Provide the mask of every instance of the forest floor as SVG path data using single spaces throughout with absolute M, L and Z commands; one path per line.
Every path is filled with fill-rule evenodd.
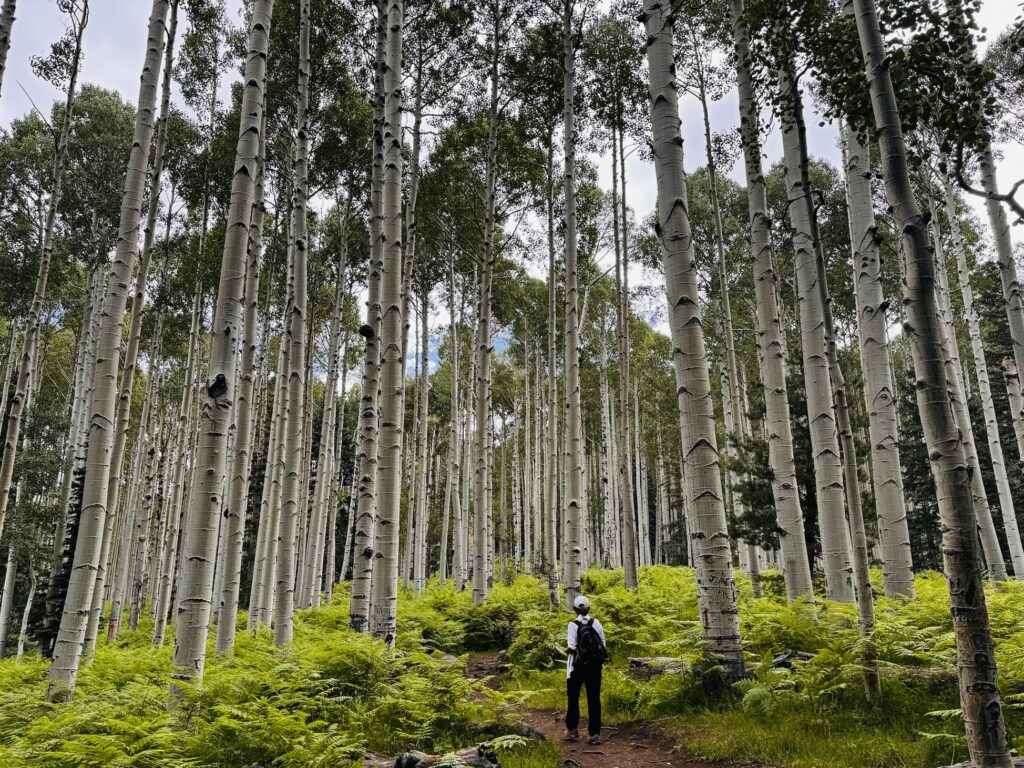
M 602 742 L 598 745 L 588 744 L 586 738 L 586 717 L 582 717 L 580 731 L 583 735 L 579 741 L 565 740 L 564 712 L 553 709 L 524 709 L 519 713 L 525 725 L 544 735 L 547 740 L 560 746 L 562 754 L 559 764 L 550 768 L 638 768 L 642 766 L 663 766 L 667 768 L 763 768 L 762 764 L 749 761 L 701 761 L 689 755 L 678 747 L 675 740 L 649 721 L 637 720 L 603 725 Z M 470 658 L 466 672 L 473 678 L 486 680 L 487 685 L 497 690 L 501 688 L 499 661 L 496 654 L 474 654 Z

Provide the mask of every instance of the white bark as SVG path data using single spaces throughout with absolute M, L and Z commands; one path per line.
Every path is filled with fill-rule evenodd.
M 974 434 L 974 428 L 966 397 L 965 377 L 960 359 L 950 299 L 943 241 L 940 236 L 937 219 L 933 216 L 931 220 L 935 263 L 936 297 L 941 330 L 940 343 L 943 349 L 949 393 L 954 415 L 959 427 L 964 451 L 968 463 L 971 468 L 971 485 L 982 550 L 992 579 L 998 582 L 1006 580 L 1008 576 L 986 491 L 984 487 Z
M 292 642 L 298 554 L 297 550 L 299 517 L 306 513 L 301 497 L 305 450 L 305 394 L 307 387 L 306 355 L 307 315 L 307 203 L 309 142 L 310 0 L 299 0 L 299 68 L 297 89 L 298 105 L 297 109 L 291 229 L 292 229 L 291 252 L 290 300 L 287 312 L 287 341 L 289 348 L 286 424 L 284 448 L 285 468 L 282 493 L 283 499 L 279 537 L 274 622 L 275 646 Z
M 398 579 L 398 537 L 401 484 L 404 407 L 404 362 L 402 354 L 402 202 L 402 65 L 404 4 L 402 0 L 386 0 L 386 35 L 383 82 L 384 103 L 383 120 L 383 185 L 381 203 L 383 257 L 381 295 L 382 316 L 381 327 L 381 378 L 379 454 L 379 488 L 377 510 L 377 550 L 372 577 L 372 598 L 369 619 L 369 631 L 391 647 L 395 641 Z
M 17 568 L 17 562 L 16 553 L 14 547 L 9 547 L 6 563 L 2 594 L 0 598 L 0 661 L 2 661 L 6 654 L 7 639 L 14 598 Z
M 245 526 L 250 480 L 253 444 L 254 395 L 258 374 L 256 330 L 262 250 L 262 236 L 266 212 L 264 198 L 265 180 L 265 130 L 266 116 L 264 112 L 260 134 L 253 202 L 249 227 L 245 278 L 242 346 L 238 372 L 238 395 L 235 405 L 234 449 L 231 453 L 231 473 L 224 513 L 225 522 L 222 537 L 224 541 L 223 578 L 218 597 L 218 626 L 216 648 L 218 655 L 227 652 L 234 644 L 239 597 Z
M 1019 530 L 1000 437 L 980 328 L 980 320 L 974 304 L 973 290 L 971 286 L 964 241 L 951 185 L 946 179 L 944 191 L 946 210 L 954 252 L 956 258 L 958 279 L 963 301 L 979 393 L 982 404 L 991 465 L 995 478 L 1003 522 L 1014 576 L 1018 579 L 1024 578 L 1024 548 Z M 939 228 L 936 206 L 933 226 Z
M 756 328 L 759 352 L 761 377 L 766 407 L 766 423 L 772 484 L 782 555 L 781 567 L 789 600 L 813 595 L 809 560 L 804 535 L 803 514 L 800 505 L 793 453 L 793 442 L 786 376 L 787 372 L 786 349 L 776 291 L 776 276 L 771 249 L 766 187 L 762 168 L 758 110 L 750 68 L 750 31 L 743 14 L 744 0 L 731 0 L 731 6 L 740 108 L 740 130 L 743 146 L 750 218 L 751 257 L 753 262 L 756 303 Z
M 722 490 L 708 364 L 699 307 L 696 265 L 687 207 L 687 194 L 683 171 L 683 150 L 674 73 L 674 18 L 671 0 L 645 0 L 641 19 L 646 26 L 650 89 L 650 110 L 658 193 L 658 224 L 664 260 L 680 420 L 681 442 L 688 469 L 686 486 L 701 542 L 697 577 L 698 591 L 704 599 L 701 619 L 705 637 L 731 677 L 741 677 L 744 669 L 730 547 Z
M 877 514 L 879 543 L 881 550 L 884 589 L 888 597 L 914 598 L 914 581 L 896 422 L 896 404 L 890 364 L 887 313 L 888 303 L 882 289 L 879 237 L 875 223 L 870 186 L 871 169 L 868 151 L 857 132 L 847 125 L 843 131 L 846 154 L 846 173 L 851 241 L 857 300 L 859 346 L 864 380 L 865 407 L 868 413 L 872 480 Z
M 936 312 L 933 258 L 929 248 L 925 222 L 913 193 L 898 107 L 874 0 L 854 0 L 857 28 L 869 86 L 876 129 L 879 140 L 888 201 L 894 212 L 898 231 L 902 233 L 906 265 L 907 330 L 914 358 L 917 398 L 943 525 L 943 555 L 949 586 L 962 708 L 971 757 L 976 768 L 1008 768 L 1011 764 L 999 697 L 993 645 L 978 554 L 968 465 L 949 400 L 941 343 L 942 329 Z
M 10 47 L 12 30 L 15 19 L 16 5 L 16 0 L 5 0 L 0 11 L 0 85 L 2 85 L 3 77 L 5 72 L 8 53 Z
M 365 340 L 358 426 L 356 469 L 359 487 L 356 513 L 352 587 L 350 603 L 350 627 L 357 632 L 369 631 L 373 567 L 376 559 L 378 479 L 381 342 L 382 323 L 381 300 L 383 260 L 382 225 L 381 211 L 384 156 L 383 124 L 384 116 L 384 85 L 381 65 L 385 57 L 386 23 L 384 0 L 377 0 L 376 42 L 374 88 L 374 155 L 372 164 L 370 190 L 370 230 L 371 253 L 367 279 L 368 289 L 366 321 L 359 330 Z
M 250 22 L 241 116 L 220 277 L 212 327 L 209 369 L 200 424 L 196 471 L 190 502 L 190 524 L 185 532 L 173 662 L 181 679 L 201 678 L 205 664 L 207 635 L 212 605 L 212 588 L 226 464 L 227 436 L 232 418 L 239 341 L 242 336 L 245 266 L 262 124 L 263 92 L 272 8 L 272 0 L 255 0 Z
M 90 408 L 89 448 L 84 477 L 81 515 L 72 571 L 50 669 L 47 699 L 53 701 L 70 699 L 73 694 L 87 625 L 107 513 L 107 492 L 111 469 L 110 461 L 117 401 L 117 375 L 128 286 L 136 262 L 142 197 L 153 134 L 159 69 L 163 57 L 169 6 L 167 0 L 154 0 L 149 22 L 147 48 L 141 80 L 133 142 L 127 170 L 114 262 L 108 276 L 98 343 Z
M 828 343 L 823 295 L 815 254 L 811 222 L 806 201 L 812 190 L 806 189 L 801 174 L 801 151 L 799 133 L 794 114 L 784 116 L 783 143 L 798 294 L 803 365 L 813 460 L 821 542 L 828 598 L 842 602 L 853 602 L 855 598 L 852 544 L 845 512 L 845 486 L 830 368 L 826 350 Z M 780 93 L 793 112 L 802 108 L 797 92 L 798 84 L 784 72 L 780 78 Z
M 583 565 L 581 528 L 583 481 L 583 432 L 580 384 L 579 317 L 576 204 L 576 134 L 574 105 L 575 91 L 575 50 L 573 25 L 573 0 L 564 0 L 563 23 L 563 94 L 565 241 L 565 292 L 564 325 L 566 394 L 567 480 L 564 507 L 568 557 L 564 565 L 564 598 L 566 610 L 571 610 L 574 600 L 580 593 L 580 576 Z

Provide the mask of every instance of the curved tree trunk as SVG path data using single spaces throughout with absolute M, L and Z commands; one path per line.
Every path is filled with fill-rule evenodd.
M 206 654 L 205 650 L 211 611 L 214 570 L 226 464 L 227 437 L 231 421 L 239 342 L 243 334 L 243 305 L 246 256 L 255 190 L 263 109 L 263 90 L 273 2 L 269 0 L 256 0 L 251 14 L 240 123 L 232 185 L 232 189 L 211 338 L 210 359 L 200 429 L 197 463 L 190 504 L 190 524 L 185 532 L 173 662 L 179 677 L 185 680 L 202 677 Z
M 887 198 L 901 233 L 906 261 L 906 292 L 907 322 L 917 381 L 916 390 L 943 526 L 943 557 L 949 586 L 962 708 L 971 756 L 976 768 L 1009 768 L 1011 764 L 998 689 L 992 637 L 976 540 L 976 525 L 967 460 L 949 399 L 941 345 L 942 330 L 936 309 L 934 266 L 924 219 L 913 193 L 899 113 L 874 0 L 854 0 L 856 21 L 880 146 Z
M 760 361 L 760 370 L 766 408 L 766 427 L 777 523 L 780 531 L 781 567 L 789 600 L 814 596 L 796 477 L 791 421 L 786 377 L 787 371 L 786 348 L 776 294 L 776 276 L 771 249 L 766 186 L 762 168 L 758 113 L 750 67 L 750 35 L 742 0 L 731 0 L 731 6 L 740 108 L 740 132 L 743 145 L 750 217 L 751 256 L 753 261 L 756 307 L 755 319 Z
M 701 621 L 712 651 L 718 655 L 730 676 L 740 678 L 744 669 L 730 547 L 721 480 L 707 357 L 699 307 L 697 272 L 688 213 L 686 185 L 683 176 L 683 154 L 674 70 L 674 17 L 671 0 L 645 0 L 641 19 L 646 26 L 650 89 L 650 109 L 658 193 L 658 224 L 664 260 L 680 419 L 682 446 L 688 469 L 686 487 L 701 544 L 697 572 L 698 590 L 703 596 Z
M 108 276 L 100 327 L 90 411 L 89 448 L 83 484 L 82 508 L 72 571 L 49 675 L 47 699 L 51 701 L 70 699 L 74 690 L 102 544 L 107 508 L 107 491 L 111 468 L 110 461 L 117 402 L 117 376 L 127 291 L 138 253 L 138 233 L 143 193 L 154 128 L 159 70 L 164 51 L 169 0 L 154 0 L 149 22 L 147 48 L 141 81 L 132 147 L 127 170 L 114 262 Z

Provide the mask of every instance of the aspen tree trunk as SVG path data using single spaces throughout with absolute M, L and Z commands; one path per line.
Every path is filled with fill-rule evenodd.
M 774 500 L 782 554 L 781 566 L 788 598 L 814 597 L 796 476 L 786 375 L 787 371 L 786 350 L 776 292 L 776 275 L 771 247 L 766 188 L 761 159 L 762 155 L 757 106 L 751 73 L 750 34 L 742 0 L 730 0 L 740 107 L 740 131 L 743 147 L 750 218 L 751 255 L 753 263 L 756 304 L 755 316 L 762 384 L 766 408 L 766 423 Z
M 448 576 L 448 556 L 449 522 L 452 515 L 452 503 L 458 504 L 458 497 L 456 485 L 459 481 L 460 422 L 459 405 L 460 400 L 459 381 L 460 373 L 459 366 L 460 360 L 459 325 L 456 320 L 455 305 L 455 271 L 453 258 L 449 265 L 449 300 L 451 364 L 451 391 L 450 395 L 451 421 L 447 462 L 447 479 L 443 514 L 439 563 L 439 579 L 441 586 L 446 583 Z M 455 541 L 461 536 L 456 513 Z M 459 550 L 457 544 L 454 549 Z
M 563 102 L 565 230 L 565 308 L 564 313 L 566 393 L 567 479 L 564 507 L 568 557 L 564 565 L 564 600 L 566 609 L 571 610 L 575 599 L 580 593 L 580 573 L 582 568 L 581 511 L 583 488 L 583 436 L 580 383 L 577 236 L 575 175 L 576 171 L 576 133 L 574 111 L 575 85 L 575 47 L 572 28 L 574 0 L 564 0 L 563 17 Z
M 342 566 L 338 580 L 343 581 L 347 579 L 349 567 L 352 562 L 352 547 L 354 535 L 355 513 L 355 500 L 357 492 L 357 479 L 354 475 L 348 491 L 347 506 L 347 531 L 345 539 Z M 334 578 L 328 578 L 328 604 L 331 600 L 331 594 Z M 333 576 L 333 558 L 329 562 L 329 574 Z
M 342 244 L 336 284 L 334 308 L 332 314 L 329 349 L 329 361 L 325 389 L 317 474 L 312 513 L 306 539 L 307 554 L 303 579 L 306 591 L 300 607 L 308 607 L 319 603 L 323 570 L 325 534 L 329 515 L 328 505 L 334 511 L 337 506 L 337 498 L 330 498 L 336 472 L 335 442 L 338 417 L 337 394 L 338 376 L 341 359 L 341 330 L 342 314 L 345 295 L 345 271 L 347 267 L 347 239 L 351 202 L 351 196 L 346 203 L 342 226 Z
M 907 326 L 917 378 L 916 390 L 943 526 L 943 557 L 949 585 L 961 700 L 970 753 L 976 768 L 1009 768 L 1011 762 L 998 690 L 992 638 L 976 541 L 976 522 L 971 494 L 969 471 L 962 443 L 950 405 L 940 339 L 942 332 L 936 309 L 934 269 L 924 219 L 913 194 L 898 108 L 874 0 L 854 0 L 857 27 L 880 145 L 887 198 L 901 233 L 906 261 L 906 294 Z
M 873 213 L 870 182 L 871 169 L 868 151 L 856 130 L 847 125 L 842 129 L 846 152 L 847 192 L 857 300 L 859 345 L 864 381 L 865 404 L 869 419 L 872 480 L 878 518 L 878 534 L 882 557 L 883 580 L 886 596 L 914 599 L 914 580 L 896 422 L 896 404 L 890 366 L 887 314 L 888 302 L 883 294 L 878 233 Z
M 256 0 L 251 14 L 241 114 L 225 240 L 211 338 L 210 361 L 200 428 L 195 479 L 192 487 L 190 524 L 184 535 L 183 558 L 176 623 L 174 662 L 180 680 L 201 679 L 206 657 L 205 649 L 211 610 L 214 569 L 224 481 L 227 438 L 236 393 L 232 389 L 236 378 L 237 350 L 242 336 L 245 265 L 258 165 L 263 105 L 263 91 L 273 0 Z
M 558 469 L 557 452 L 557 369 L 555 352 L 556 302 L 555 278 L 554 201 L 554 185 L 552 147 L 549 140 L 547 156 L 547 179 L 546 190 L 549 263 L 548 280 L 548 390 L 547 419 L 547 449 L 545 471 L 545 506 L 547 513 L 544 559 L 548 577 L 549 599 L 552 609 L 559 605 L 559 584 L 557 548 L 557 511 L 556 490 Z
M 25 323 L 25 333 L 20 352 L 14 393 L 7 408 L 5 437 L 0 456 L 0 536 L 2 536 L 12 487 L 15 461 L 20 445 L 20 434 L 23 412 L 27 409 L 28 387 L 34 375 L 34 368 L 38 353 L 43 304 L 47 290 L 50 268 L 53 256 L 57 211 L 63 196 L 63 178 L 82 55 L 82 41 L 89 17 L 89 1 L 85 0 L 76 22 L 74 50 L 72 56 L 62 122 L 57 137 L 52 173 L 50 196 L 43 224 L 39 262 L 32 300 Z M 5 29 L 9 35 L 10 25 L 3 26 L 7 18 L 8 4 L 13 15 L 13 3 L 7 2 L 0 14 L 0 47 L 6 58 Z M 4 388 L 3 399 L 5 407 L 8 396 L 8 389 Z M 0 80 L 3 73 L 0 67 Z
M 17 569 L 17 561 L 14 547 L 9 547 L 5 570 L 2 595 L 0 599 L 0 661 L 5 657 L 10 618 L 13 604 Z
M 11 36 L 13 25 L 15 20 L 16 4 L 16 0 L 4 0 L 2 8 L 0 11 L 0 85 L 2 85 L 3 77 L 5 73 L 7 58 L 11 42 Z
M 38 578 L 31 559 L 29 565 L 30 575 L 30 580 L 29 589 L 24 608 L 19 632 L 17 645 L 16 658 L 20 660 L 24 654 L 26 644 L 28 635 L 28 624 L 37 589 Z
M 135 459 L 124 524 L 120 542 L 110 617 L 107 628 L 107 643 L 115 638 L 120 627 L 127 587 L 132 553 L 138 548 L 134 545 L 138 535 L 136 521 L 139 494 L 151 449 L 154 443 L 151 424 L 158 394 L 159 370 L 159 354 L 162 332 L 162 315 L 157 315 L 153 347 L 150 351 L 148 363 L 149 369 L 143 401 L 143 408 L 134 449 Z
M 160 115 L 158 122 L 153 164 L 149 172 L 149 200 L 141 254 L 136 274 L 127 344 L 119 389 L 110 462 L 110 477 L 108 483 L 105 529 L 83 650 L 86 659 L 91 657 L 103 608 L 104 588 L 107 584 L 107 562 L 119 506 L 125 448 L 129 430 L 131 398 L 141 336 L 147 286 L 159 211 L 161 180 L 167 143 L 167 123 L 169 111 L 174 60 L 174 47 L 178 18 L 178 0 L 171 0 L 170 15 L 165 52 Z
M 485 204 L 484 251 L 481 271 L 477 318 L 478 330 L 476 355 L 477 361 L 476 369 L 475 430 L 473 449 L 474 480 L 473 497 L 474 520 L 473 525 L 474 537 L 472 601 L 474 605 L 482 604 L 486 598 L 488 589 L 489 557 L 491 542 L 488 529 L 490 480 L 488 453 L 488 435 L 491 423 L 490 369 L 491 365 L 491 304 L 492 278 L 495 255 L 495 211 L 499 102 L 499 64 L 501 55 L 500 0 L 494 0 L 492 12 L 494 20 L 493 38 L 490 59 L 490 91 L 489 124 L 485 176 Z
M 674 14 L 670 0 L 645 0 L 641 21 L 645 24 L 650 83 L 650 110 L 658 192 L 658 222 L 665 268 L 683 450 L 688 464 L 687 490 L 702 541 L 697 579 L 699 593 L 703 594 L 702 624 L 706 638 L 732 678 L 742 677 L 744 665 L 740 640 L 731 553 L 721 483 L 707 358 L 699 309 L 697 274 L 687 207 L 687 193 L 683 173 L 683 157 L 674 69 Z
M 424 588 L 427 575 L 428 562 L 427 557 L 427 542 L 429 517 L 427 495 L 428 464 L 429 460 L 427 445 L 430 382 L 429 377 L 429 290 L 425 290 L 422 299 L 420 323 L 421 327 L 420 350 L 421 357 L 418 389 L 419 401 L 419 420 L 416 451 L 418 455 L 419 474 L 415 479 L 417 485 L 415 518 L 416 522 L 414 584 L 414 588 L 417 595 Z
M 636 544 L 637 536 L 633 504 L 633 486 L 629 462 L 629 439 L 630 433 L 628 399 L 629 365 L 629 338 L 628 243 L 624 236 L 620 252 L 616 247 L 615 281 L 616 289 L 616 323 L 618 370 L 618 418 L 616 422 L 617 439 L 612 446 L 617 458 L 617 470 L 618 504 L 621 515 L 619 521 L 622 538 L 621 547 L 621 560 L 624 571 L 624 583 L 627 589 L 635 589 L 638 585 L 636 554 Z M 619 245 L 617 190 L 613 156 L 613 222 L 616 227 L 614 242 Z M 622 217 L 626 216 L 626 208 L 623 200 Z M 621 162 L 621 140 L 618 154 Z M 613 127 L 613 146 L 615 137 Z
M 935 262 L 936 298 L 942 335 L 940 339 L 944 354 L 949 392 L 954 414 L 960 429 L 965 454 L 971 469 L 971 484 L 982 549 L 992 579 L 997 582 L 1005 581 L 1008 577 L 986 490 L 983 485 L 980 462 L 978 457 L 973 424 L 967 402 L 965 379 L 960 359 L 950 299 L 943 243 L 936 216 L 932 216 L 931 221 Z
M 382 63 L 384 95 L 382 189 L 381 204 L 383 261 L 381 295 L 382 316 L 381 329 L 381 375 L 379 475 L 380 484 L 377 509 L 377 550 L 372 577 L 372 599 L 369 617 L 371 634 L 391 647 L 395 641 L 398 576 L 398 532 L 402 468 L 404 405 L 404 361 L 402 357 L 402 210 L 402 102 L 403 0 L 385 0 L 387 6 L 385 57 Z
M 869 556 L 862 508 L 856 449 L 850 417 L 844 375 L 838 359 L 835 327 L 831 308 L 824 254 L 813 199 L 813 190 L 810 179 L 806 127 L 798 81 L 792 77 L 789 90 L 793 108 L 794 132 L 798 141 L 799 161 L 798 166 L 803 204 L 814 250 L 816 294 L 820 297 L 829 373 L 833 390 L 833 402 L 841 449 L 844 488 L 849 518 L 848 530 L 851 540 L 852 573 L 854 581 L 861 633 L 863 639 L 861 654 L 865 692 L 868 702 L 876 701 L 880 694 L 873 634 L 875 624 L 874 601 L 869 569 Z
M 983 411 L 991 465 L 994 473 L 1005 532 L 1014 576 L 1018 579 L 1024 578 L 1024 551 L 1019 530 L 1000 437 L 980 328 L 980 321 L 975 307 L 963 237 L 956 209 L 956 203 L 950 183 L 945 179 L 944 188 L 946 210 L 957 266 L 957 271 L 967 323 L 978 386 Z M 932 226 L 936 229 L 936 240 L 941 236 L 937 215 L 938 205 L 933 208 Z
M 272 590 L 274 557 L 279 515 L 280 481 L 278 470 L 281 441 L 283 437 L 284 409 L 281 405 L 286 397 L 287 378 L 286 374 L 287 344 L 279 344 L 278 358 L 274 383 L 274 407 L 269 428 L 267 456 L 261 502 L 260 522 L 257 537 L 251 584 L 247 624 L 247 629 L 254 629 L 260 625 L 269 623 L 268 606 L 268 595 Z
M 154 0 L 149 22 L 147 49 L 141 80 L 133 142 L 127 170 L 114 262 L 108 275 L 98 342 L 90 409 L 89 448 L 83 484 L 82 508 L 72 571 L 49 675 L 48 701 L 69 700 L 73 695 L 101 549 L 106 516 L 108 512 L 106 495 L 111 471 L 110 461 L 113 437 L 110 427 L 116 418 L 118 365 L 127 292 L 137 255 L 141 204 L 154 128 L 157 82 L 164 49 L 169 5 L 167 0 Z
M 386 38 L 386 15 L 385 0 L 377 0 L 377 13 L 374 88 L 374 154 L 371 173 L 370 196 L 370 231 L 371 251 L 368 279 L 367 321 L 358 330 L 365 340 L 358 426 L 356 469 L 359 480 L 354 539 L 353 574 L 350 604 L 350 627 L 357 632 L 369 632 L 373 568 L 377 556 L 378 440 L 382 315 L 381 299 L 383 262 L 382 221 L 381 217 L 384 156 L 384 96 L 383 68 Z
M 718 277 L 722 322 L 722 335 L 725 343 L 726 363 L 723 373 L 723 413 L 728 415 L 726 429 L 728 434 L 726 455 L 728 459 L 728 438 L 736 444 L 745 436 L 740 426 L 742 422 L 742 404 L 740 396 L 738 370 L 736 358 L 723 229 L 718 188 L 718 173 L 713 151 L 713 136 L 710 122 L 703 55 L 699 54 L 694 57 L 695 71 L 697 75 L 704 130 L 706 159 L 710 183 L 710 194 L 714 219 Z M 742 520 L 747 514 L 745 506 L 733 492 L 739 478 L 731 467 L 725 477 L 728 484 L 727 496 L 732 502 L 733 515 Z M 751 561 L 748 566 L 754 584 L 755 596 L 760 596 L 760 581 L 756 562 Z M 700 42 L 696 37 L 696 27 L 692 27 L 690 31 L 695 49 L 700 50 Z M 749 559 L 750 544 L 737 542 Z
M 611 474 L 610 449 L 613 439 L 609 415 L 609 407 L 610 393 L 607 372 L 607 344 L 605 336 L 602 332 L 599 363 L 600 371 L 601 423 L 601 474 L 600 481 L 603 516 L 602 537 L 602 565 L 606 568 L 614 568 L 618 567 L 615 549 L 615 532 L 617 528 L 611 497 Z
M 260 271 L 262 259 L 262 237 L 266 213 L 265 202 L 265 134 L 266 116 L 265 111 L 261 118 L 253 202 L 251 211 L 247 244 L 241 353 L 238 372 L 238 394 L 235 404 L 235 448 L 231 455 L 230 477 L 224 515 L 226 528 L 223 533 L 225 544 L 223 564 L 223 583 L 219 592 L 216 652 L 224 655 L 234 644 L 239 600 L 242 560 L 253 445 L 252 436 L 253 398 L 258 373 L 256 361 L 257 351 L 256 329 Z
M 522 477 L 523 487 L 523 565 L 524 573 L 533 574 L 533 547 L 535 504 L 535 492 L 537 478 L 535 472 L 533 439 L 533 418 L 532 391 L 529 370 L 530 357 L 529 352 L 529 344 L 524 345 L 524 449 L 523 453 L 524 473 Z
M 1011 412 L 1018 453 L 1018 467 L 1024 465 L 1024 400 L 1022 396 L 1019 376 L 1014 359 L 1010 356 L 1004 356 L 1001 362 L 1001 366 Z
M 292 258 L 290 304 L 287 314 L 287 341 L 289 348 L 287 403 L 287 423 L 284 446 L 285 472 L 282 492 L 283 500 L 279 538 L 274 620 L 275 646 L 292 642 L 298 554 L 297 550 L 299 517 L 305 514 L 305 508 L 300 504 L 305 450 L 305 417 L 304 398 L 307 387 L 306 355 L 307 313 L 307 204 L 309 143 L 310 7 L 309 0 L 300 0 L 299 57 L 294 175 L 292 211 Z
M 829 343 L 825 317 L 825 301 L 817 266 L 812 225 L 807 202 L 812 191 L 805 186 L 801 171 L 800 131 L 797 114 L 802 108 L 798 84 L 787 71 L 780 75 L 780 92 L 788 113 L 783 116 L 783 144 L 798 293 L 803 364 L 819 517 L 827 596 L 840 602 L 854 602 L 855 596 L 852 543 L 845 513 L 845 485 L 827 347 Z

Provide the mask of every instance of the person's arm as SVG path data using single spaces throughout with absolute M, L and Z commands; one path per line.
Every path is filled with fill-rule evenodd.
M 607 646 L 606 636 L 602 625 L 599 620 L 595 619 L 593 621 L 594 627 L 600 637 L 603 644 Z
M 577 626 L 575 621 L 569 623 L 567 631 L 567 646 L 566 651 L 569 656 L 575 652 L 577 645 Z

